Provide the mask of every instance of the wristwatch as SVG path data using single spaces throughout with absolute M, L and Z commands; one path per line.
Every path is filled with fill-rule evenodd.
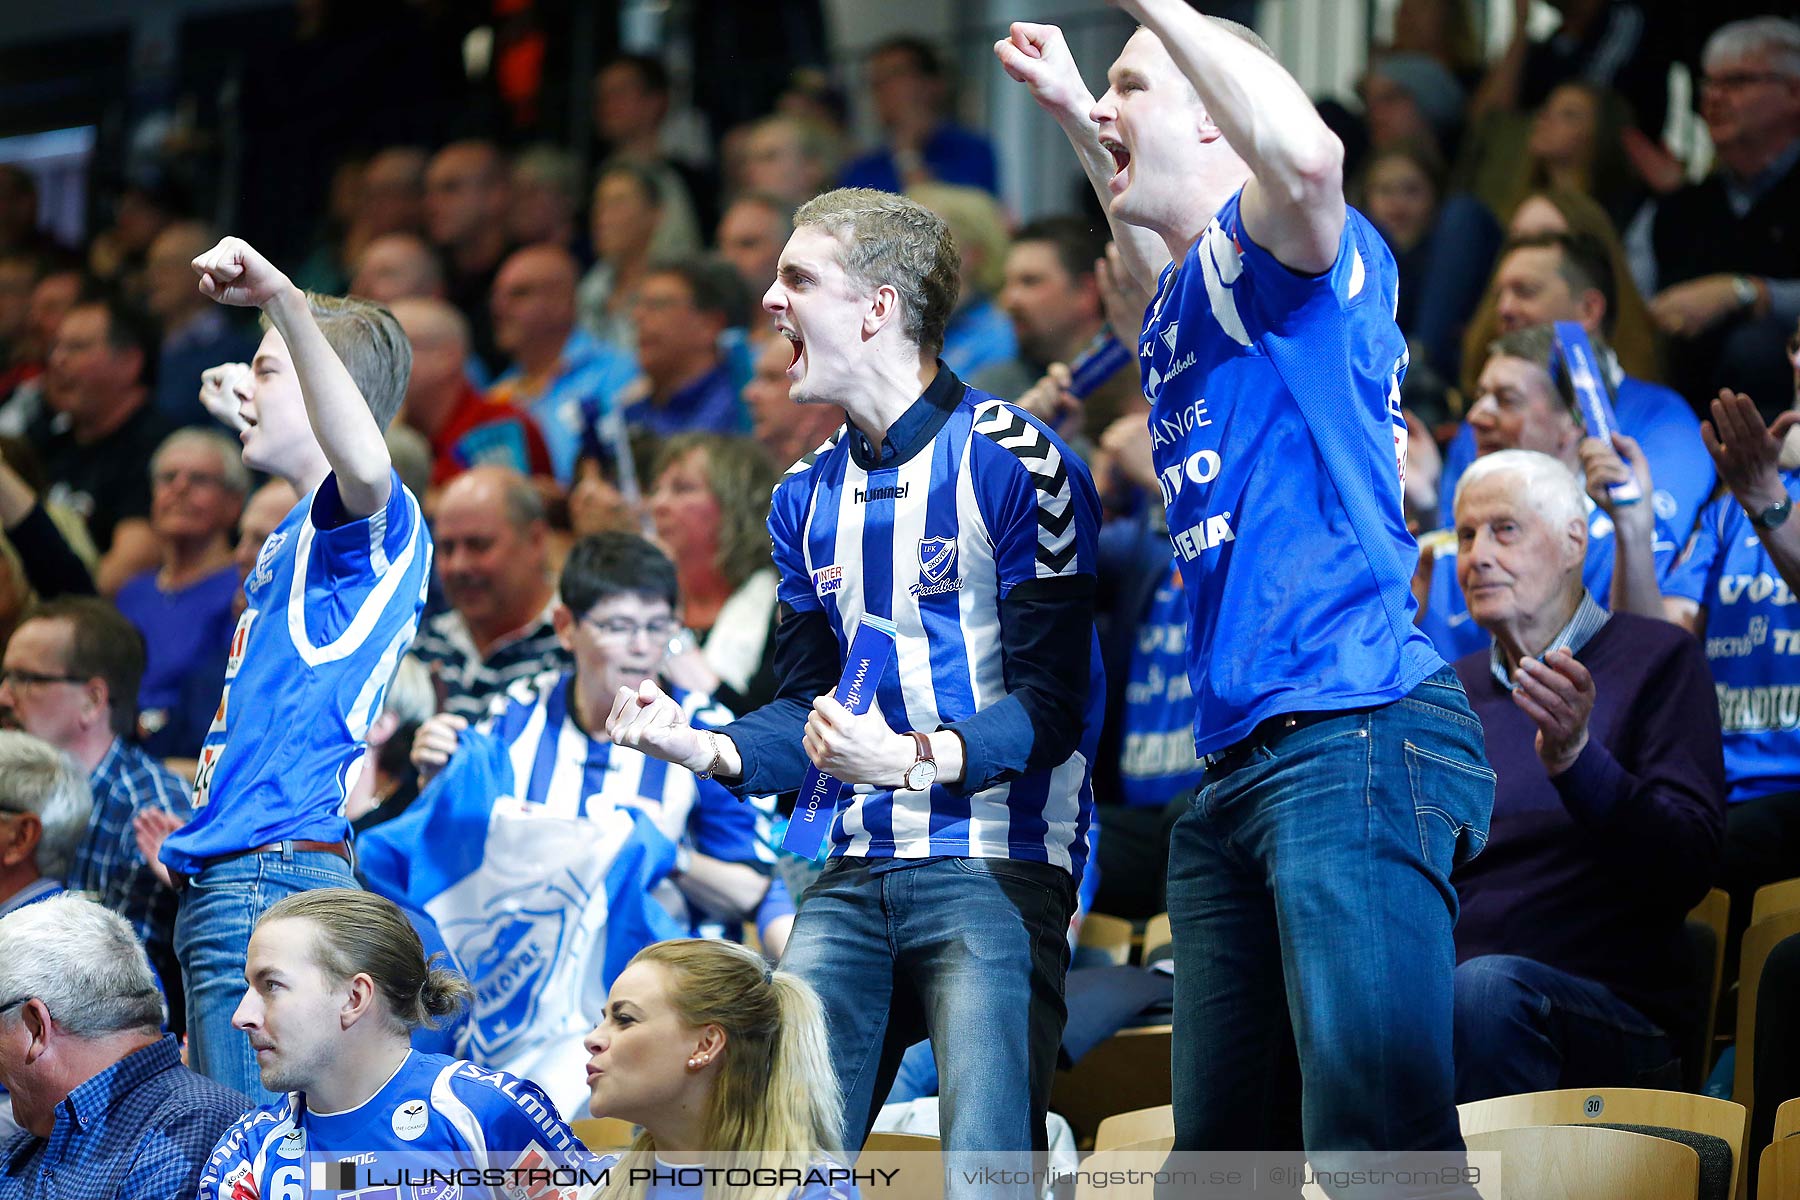
M 1760 530 L 1771 531 L 1782 525 L 1789 517 L 1793 508 L 1792 497 L 1784 496 L 1781 500 L 1770 505 L 1758 512 L 1749 514 L 1749 521 Z
M 934 759 L 928 735 L 913 730 L 910 735 L 916 743 L 916 759 L 904 774 L 904 786 L 907 791 L 925 791 L 931 787 L 937 777 L 937 765 Z

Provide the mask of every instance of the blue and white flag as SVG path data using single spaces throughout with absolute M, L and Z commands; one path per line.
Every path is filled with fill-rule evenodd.
M 449 764 L 403 815 L 370 831 L 357 842 L 362 872 L 371 890 L 421 910 L 435 922 L 448 949 L 475 985 L 476 996 L 463 1054 L 476 1063 L 536 1080 L 566 1113 L 586 1108 L 583 1036 L 599 1022 L 610 985 L 639 948 L 687 932 L 650 894 L 675 864 L 676 848 L 645 812 L 625 807 L 579 816 L 557 816 L 518 798 L 511 764 L 501 743 L 490 737 L 466 734 Z

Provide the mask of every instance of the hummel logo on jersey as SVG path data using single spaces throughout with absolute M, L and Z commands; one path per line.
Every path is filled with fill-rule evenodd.
M 910 591 L 915 596 L 937 595 L 960 590 L 963 584 L 960 577 L 951 578 L 957 560 L 957 544 L 954 538 L 934 537 L 919 539 L 918 554 L 920 568 L 920 582 L 911 586 Z
M 1179 326 L 1179 321 L 1173 321 L 1161 334 L 1161 340 L 1172 354 L 1175 350 Z
M 874 487 L 866 489 L 858 488 L 853 489 L 853 498 L 855 503 L 867 503 L 882 500 L 896 500 L 906 498 L 910 484 L 906 483 L 896 486 Z

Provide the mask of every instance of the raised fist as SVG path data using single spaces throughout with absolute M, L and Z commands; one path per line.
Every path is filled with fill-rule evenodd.
M 240 433 L 249 425 L 241 413 L 242 404 L 251 399 L 254 393 L 254 377 L 250 367 L 243 363 L 224 363 L 206 370 L 202 373 L 199 400 L 205 410 L 230 428 L 233 433 Z
M 208 297 L 223 304 L 245 307 L 261 307 L 281 291 L 291 286 L 289 279 L 244 240 L 228 236 L 191 262 L 199 278 L 199 290 Z
M 1015 22 L 1011 25 L 1009 37 L 995 42 L 995 52 L 1003 68 L 1010 77 L 1026 85 L 1039 105 L 1060 119 L 1067 117 L 1085 117 L 1092 100 L 1060 29 L 1055 25 Z

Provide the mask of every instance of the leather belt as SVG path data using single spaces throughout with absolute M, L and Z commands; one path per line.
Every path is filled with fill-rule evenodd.
M 1210 769 L 1223 763 L 1234 756 L 1244 754 L 1283 733 L 1331 719 L 1371 711 L 1366 708 L 1299 711 L 1272 716 L 1263 720 L 1244 738 L 1222 749 L 1200 757 L 1198 761 L 1204 769 Z
M 349 864 L 354 862 L 349 845 L 344 842 L 328 842 L 308 840 L 291 840 L 283 842 L 271 843 L 237 852 L 211 857 L 200 861 L 200 872 L 216 865 L 264 853 L 280 853 L 285 849 L 298 852 L 314 852 L 331 854 L 343 859 Z M 171 881 L 179 892 L 193 876 L 171 871 Z
M 1202 756 L 1198 760 L 1203 769 L 1210 769 L 1237 755 L 1253 748 L 1273 733 L 1296 727 L 1304 714 L 1282 714 L 1262 720 L 1246 737 L 1221 749 Z

